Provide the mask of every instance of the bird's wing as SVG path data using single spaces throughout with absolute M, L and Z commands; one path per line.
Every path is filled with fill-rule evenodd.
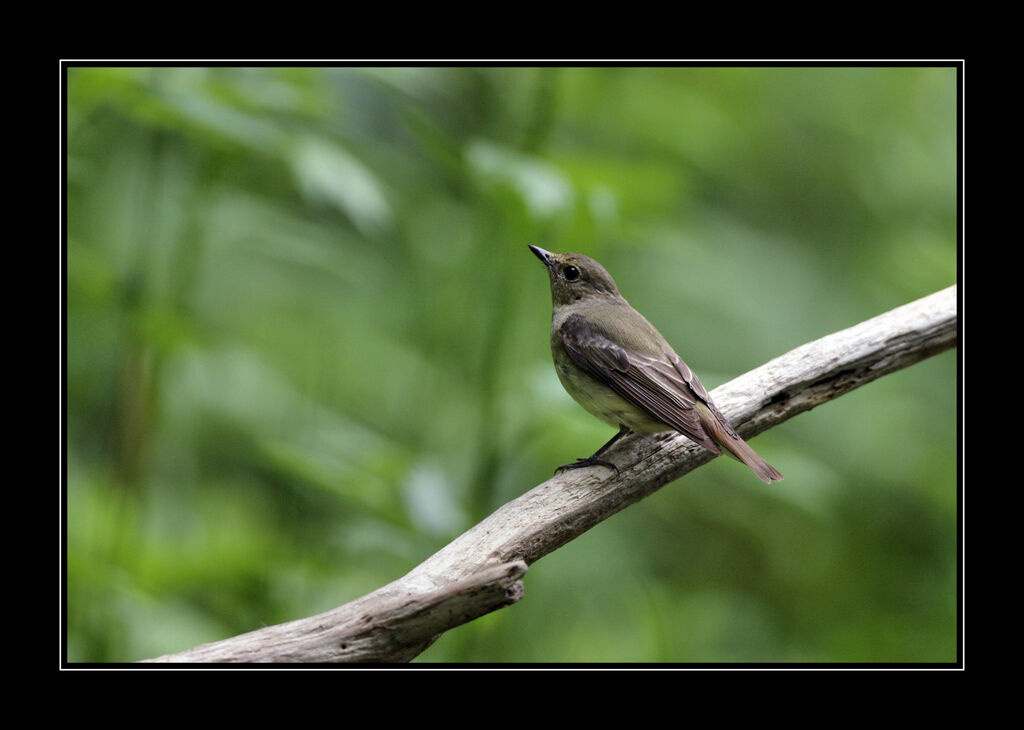
M 708 403 L 708 394 L 692 372 L 671 350 L 658 358 L 636 352 L 611 340 L 584 316 L 573 314 L 566 318 L 559 331 L 564 349 L 575 364 L 609 387 L 628 402 L 644 410 L 653 418 L 680 432 L 716 454 L 721 453 L 719 447 L 706 433 L 693 406 L 699 401 Z

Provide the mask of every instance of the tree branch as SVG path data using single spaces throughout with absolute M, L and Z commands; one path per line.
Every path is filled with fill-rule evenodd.
M 604 457 L 619 465 L 618 476 L 602 466 L 569 471 L 552 478 L 505 505 L 399 579 L 367 595 L 322 614 L 266 628 L 148 661 L 172 662 L 409 662 L 446 630 L 517 601 L 524 591 L 520 580 L 529 565 L 629 505 L 714 458 L 712 454 L 674 431 L 646 436 L 630 435 L 620 440 Z M 956 346 L 958 333 L 956 285 L 797 348 L 717 388 L 712 395 L 719 408 L 743 437 L 748 439 L 777 424 L 873 380 Z

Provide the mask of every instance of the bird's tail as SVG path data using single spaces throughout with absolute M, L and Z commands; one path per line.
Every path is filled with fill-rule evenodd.
M 702 403 L 698 403 L 696 409 L 701 424 L 709 436 L 738 460 L 748 466 L 765 483 L 782 480 L 782 475 L 763 458 L 754 451 L 734 430 L 713 405 L 706 409 Z

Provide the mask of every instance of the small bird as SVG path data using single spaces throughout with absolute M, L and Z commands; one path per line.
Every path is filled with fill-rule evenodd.
M 546 266 L 549 274 L 553 307 L 550 342 L 557 375 L 566 391 L 586 410 L 604 422 L 619 428 L 619 432 L 591 456 L 557 468 L 556 472 L 599 464 L 618 471 L 616 465 L 598 458 L 620 438 L 630 432 L 646 434 L 675 429 L 715 454 L 721 454 L 721 447 L 747 466 L 765 483 L 782 480 L 782 475 L 740 438 L 714 404 L 702 384 L 653 325 L 622 298 L 613 279 L 597 261 L 578 253 L 553 253 L 531 244 L 529 248 Z

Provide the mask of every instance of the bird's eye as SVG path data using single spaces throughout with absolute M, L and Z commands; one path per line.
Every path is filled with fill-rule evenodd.
M 580 278 L 580 272 L 578 268 L 570 265 L 571 266 L 566 266 L 563 270 L 563 274 L 566 279 L 570 281 L 574 281 Z

